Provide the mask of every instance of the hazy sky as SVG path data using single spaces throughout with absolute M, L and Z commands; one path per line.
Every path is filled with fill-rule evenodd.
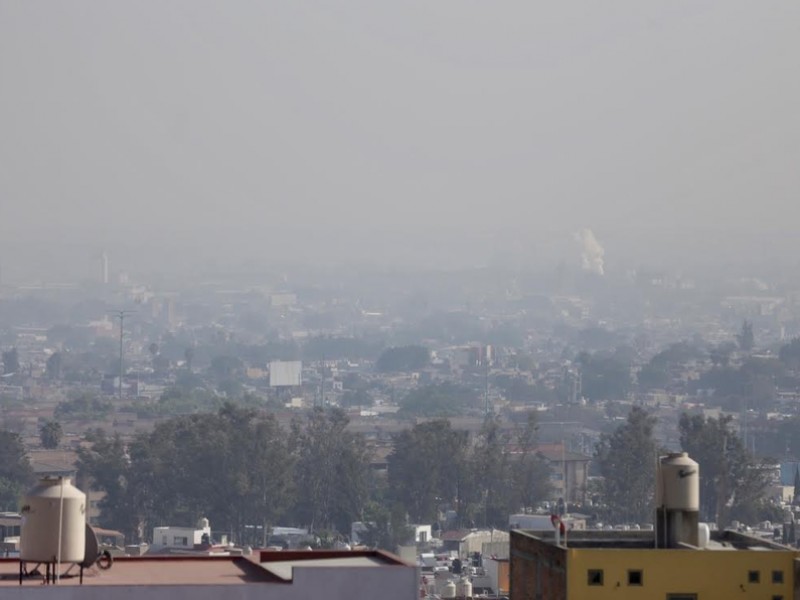
M 551 2 L 426 2 L 107 1 L 0 1 L 0 234 L 4 241 L 43 240 L 106 245 L 117 239 L 131 246 L 177 240 L 184 244 L 258 253 L 272 241 L 293 236 L 295 245 L 325 256 L 371 254 L 368 240 L 383 239 L 385 256 L 402 256 L 390 248 L 410 237 L 417 253 L 434 255 L 452 240 L 479 240 L 515 251 L 509 237 L 546 233 L 570 246 L 572 232 L 588 226 L 608 248 L 618 239 L 645 239 L 654 247 L 680 247 L 684 238 L 724 237 L 729 230 L 790 231 L 800 220 L 800 1 Z

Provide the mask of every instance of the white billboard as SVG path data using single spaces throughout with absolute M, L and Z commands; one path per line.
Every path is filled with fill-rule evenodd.
M 269 387 L 297 386 L 301 385 L 302 361 L 273 361 L 269 363 Z

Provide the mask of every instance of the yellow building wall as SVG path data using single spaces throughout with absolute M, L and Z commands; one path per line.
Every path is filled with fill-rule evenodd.
M 698 600 L 720 600 L 731 598 L 771 600 L 779 595 L 785 600 L 793 600 L 794 553 L 790 551 L 719 550 L 585 549 L 568 549 L 567 564 L 567 599 L 574 600 L 611 598 L 618 600 L 632 599 L 665 600 L 670 593 L 695 593 Z M 588 569 L 603 569 L 603 586 L 588 586 Z M 628 570 L 641 570 L 643 574 L 643 586 L 628 586 Z M 760 583 L 748 583 L 748 571 L 760 570 Z M 772 571 L 783 571 L 783 584 L 772 583 Z

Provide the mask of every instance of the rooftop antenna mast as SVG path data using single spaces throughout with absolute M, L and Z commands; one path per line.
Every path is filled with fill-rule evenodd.
M 119 352 L 119 372 L 118 395 L 120 400 L 122 397 L 122 386 L 124 370 L 124 355 L 123 350 L 124 328 L 124 321 L 125 317 L 135 313 L 135 310 L 118 310 L 116 311 L 111 311 L 112 317 L 119 319 L 120 325 Z

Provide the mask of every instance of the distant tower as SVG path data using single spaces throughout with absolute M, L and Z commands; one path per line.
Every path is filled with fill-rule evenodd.
M 103 252 L 101 256 L 100 264 L 101 270 L 100 274 L 101 282 L 106 286 L 109 282 L 109 261 L 107 253 Z
M 568 367 L 565 371 L 564 377 L 566 390 L 568 404 L 577 404 L 582 399 L 582 375 L 580 367 L 572 368 Z

